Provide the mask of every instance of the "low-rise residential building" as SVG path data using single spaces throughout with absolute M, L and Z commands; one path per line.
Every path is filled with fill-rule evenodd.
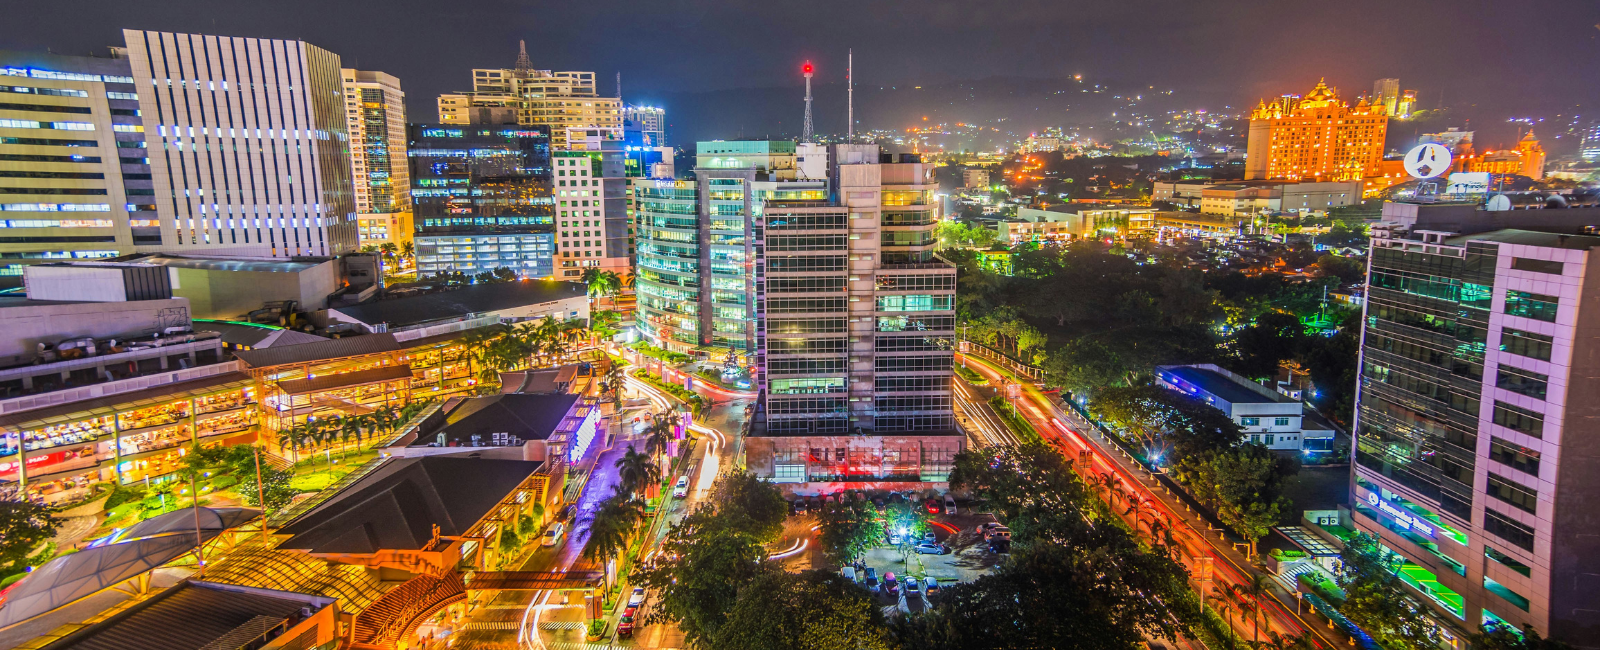
M 1156 376 L 1160 385 L 1216 407 L 1238 423 L 1249 441 L 1276 450 L 1299 450 L 1303 448 L 1302 422 L 1304 407 L 1302 401 L 1268 388 L 1213 364 L 1158 366 Z M 1326 437 L 1332 439 L 1329 430 Z
M 1360 181 L 1321 182 L 1242 181 L 1187 180 L 1183 181 L 1157 181 L 1152 186 L 1152 201 L 1161 201 L 1183 206 L 1199 206 L 1204 214 L 1239 215 L 1266 212 L 1323 212 L 1330 208 L 1358 204 L 1361 200 L 1364 184 Z

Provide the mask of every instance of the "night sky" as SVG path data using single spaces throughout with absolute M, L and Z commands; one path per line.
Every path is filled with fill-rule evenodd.
M 1575 105 L 1600 105 L 1595 71 L 1600 55 L 1600 4 L 1591 0 L 1215 0 L 1023 0 L 1010 2 L 830 0 L 806 2 L 733 2 L 709 0 L 514 2 L 500 0 L 420 1 L 11 0 L 0 33 L 0 48 L 82 54 L 120 43 L 120 28 L 303 39 L 341 55 L 347 67 L 382 70 L 402 78 L 413 122 L 431 119 L 436 94 L 469 88 L 470 68 L 513 65 L 518 39 L 526 39 L 535 68 L 596 71 L 607 94 L 620 70 L 628 102 L 667 104 L 668 110 L 701 110 L 670 104 L 686 94 L 742 88 L 797 86 L 799 61 L 815 60 L 818 86 L 842 79 L 846 47 L 856 49 L 857 84 L 937 84 L 997 77 L 1067 78 L 1074 74 L 1129 87 L 1149 84 L 1191 91 L 1210 100 L 1252 105 L 1257 97 L 1305 91 L 1321 76 L 1353 97 L 1380 77 L 1399 77 L 1403 87 L 1420 90 L 1423 107 L 1477 105 L 1501 116 L 1573 114 Z M 774 127 L 744 123 L 744 130 Z

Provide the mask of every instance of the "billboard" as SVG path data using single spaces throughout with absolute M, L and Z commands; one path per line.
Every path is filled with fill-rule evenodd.
M 1487 193 L 1490 183 L 1490 174 L 1486 172 L 1457 172 L 1449 174 L 1446 194 L 1456 195 L 1475 194 L 1482 194 Z

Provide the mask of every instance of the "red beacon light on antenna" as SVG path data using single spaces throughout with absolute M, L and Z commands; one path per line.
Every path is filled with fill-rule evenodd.
M 810 75 L 813 73 L 813 65 L 808 61 L 803 64 L 802 69 L 803 74 Z

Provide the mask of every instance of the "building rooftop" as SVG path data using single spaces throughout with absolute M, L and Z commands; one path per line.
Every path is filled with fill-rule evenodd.
M 472 285 L 461 289 L 399 299 L 371 302 L 348 307 L 340 307 L 330 310 L 369 326 L 384 324 L 390 329 L 473 314 L 496 311 L 578 297 L 587 296 L 587 289 L 582 283 L 570 282 L 523 280 L 506 283 Z
M 307 363 L 368 354 L 399 351 L 401 347 L 392 334 L 381 333 L 291 345 L 279 346 L 264 349 L 235 351 L 236 357 L 251 367 L 263 367 L 301 363 Z
M 185 581 L 102 621 L 78 630 L 44 646 L 48 650 L 191 650 L 244 647 L 274 629 L 292 627 L 310 614 L 334 603 L 333 599 L 286 592 L 245 588 L 200 581 Z
M 1264 403 L 1294 403 L 1296 400 L 1276 392 L 1264 390 L 1257 391 L 1241 382 L 1246 380 L 1237 379 L 1209 369 L 1185 366 L 1160 367 L 1159 372 L 1178 379 L 1200 390 L 1232 404 Z
M 422 425 L 415 444 L 422 446 L 436 443 L 441 434 L 445 436 L 446 443 L 464 447 L 487 445 L 495 433 L 504 433 L 525 440 L 547 440 L 556 430 L 581 397 L 577 395 L 559 393 L 555 394 L 505 394 L 469 399 L 463 401 Z
M 150 265 L 180 268 L 225 271 L 291 273 L 299 273 L 335 259 L 331 257 L 297 257 L 286 260 L 269 258 L 243 258 L 187 257 L 165 254 L 135 254 L 110 259 L 105 262 L 95 262 L 94 265 Z
M 194 319 L 193 326 L 196 331 L 211 331 L 220 334 L 224 343 L 233 346 L 244 346 L 250 348 L 260 348 L 322 342 L 331 340 L 325 337 L 279 327 L 249 323 L 201 319 Z
M 441 456 L 390 459 L 369 474 L 277 531 L 281 535 L 291 536 L 278 547 L 323 554 L 368 554 L 383 550 L 420 550 L 432 541 L 435 524 L 440 536 L 457 536 L 465 534 L 497 504 L 543 466 L 542 462 Z
M 1472 241 L 1486 241 L 1522 245 L 1575 250 L 1588 250 L 1595 247 L 1600 247 L 1600 237 L 1593 236 L 1564 234 L 1515 229 L 1507 229 L 1447 238 L 1444 243 L 1457 246 L 1463 246 Z

